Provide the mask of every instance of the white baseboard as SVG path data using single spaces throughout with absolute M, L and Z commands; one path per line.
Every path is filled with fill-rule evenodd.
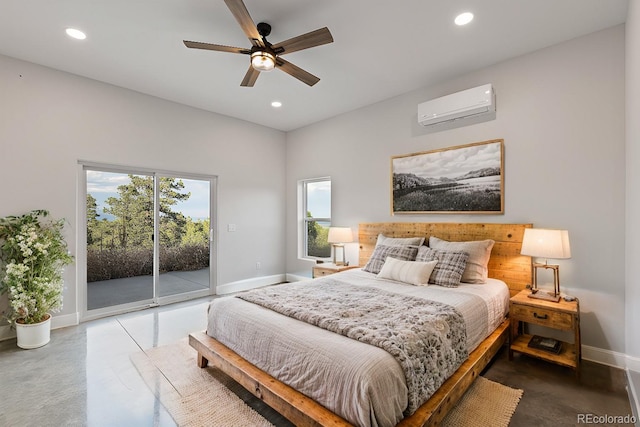
M 629 370 L 637 372 L 640 372 L 640 358 L 627 355 L 626 358 L 626 366 Z M 636 385 L 640 386 L 640 383 Z
M 70 326 L 74 326 L 79 324 L 79 312 L 66 315 L 55 315 L 52 317 L 51 328 L 53 329 L 57 329 Z
M 310 274 L 298 273 L 300 274 L 294 273 L 288 273 L 287 272 L 286 277 L 287 282 L 293 282 L 311 280 L 312 278 Z
M 640 358 L 627 355 L 627 367 L 626 371 L 628 384 L 628 391 L 631 408 L 636 421 L 636 426 L 640 426 Z
M 628 356 L 626 354 L 603 349 L 584 345 L 582 345 L 582 359 L 617 368 L 624 369 L 627 367 Z
M 216 295 L 223 295 L 232 293 L 280 283 L 286 281 L 286 274 L 277 274 L 279 275 L 266 276 L 242 280 L 240 281 L 232 282 L 217 286 L 216 291 Z
M 633 416 L 635 417 L 637 427 L 640 423 L 640 402 L 639 398 L 640 388 L 640 384 L 637 380 L 640 376 L 640 371 L 634 371 L 628 368 L 626 371 L 628 384 L 628 388 L 627 389 L 628 393 Z
M 53 315 L 51 322 L 51 329 L 57 329 L 66 327 L 70 326 L 74 326 L 79 324 L 79 313 L 71 313 L 73 314 L 61 315 Z M 10 325 L 4 325 L 0 327 L 0 341 L 11 339 L 16 337 L 15 329 L 12 329 Z
M 11 329 L 10 325 L 6 325 L 0 326 L 0 341 L 6 340 L 8 339 L 15 338 L 16 334 L 14 329 Z

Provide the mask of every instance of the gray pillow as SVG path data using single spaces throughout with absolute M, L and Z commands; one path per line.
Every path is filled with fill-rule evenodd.
M 429 240 L 429 248 L 448 251 L 459 251 L 466 252 L 469 256 L 461 281 L 465 283 L 472 283 L 479 284 L 486 283 L 488 275 L 488 270 L 487 266 L 495 241 L 489 239 L 480 241 L 450 242 L 431 236 Z
M 422 237 L 413 237 L 403 238 L 387 237 L 382 234 L 378 234 L 376 245 L 399 246 L 404 246 L 408 245 L 415 246 L 422 246 L 426 238 Z
M 390 256 L 399 260 L 410 261 L 414 261 L 418 250 L 417 246 L 397 246 L 377 245 L 374 250 L 374 251 L 363 270 L 371 273 L 378 274 L 381 270 L 387 257 Z
M 464 271 L 467 264 L 468 256 L 467 252 L 457 251 L 444 251 L 430 248 L 425 246 L 421 246 L 416 256 L 416 261 L 426 262 L 434 260 L 438 261 L 430 277 L 429 283 L 447 287 L 455 287 L 459 286 Z

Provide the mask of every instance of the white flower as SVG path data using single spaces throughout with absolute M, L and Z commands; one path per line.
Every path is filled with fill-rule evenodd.
M 11 262 L 6 265 L 5 272 L 6 270 L 6 275 L 4 280 L 10 280 L 10 277 L 13 276 L 16 278 L 22 278 L 27 271 L 29 271 L 29 267 L 24 264 L 16 264 L 15 262 Z
M 33 211 L 22 216 L 1 218 L 2 224 L 13 224 L 17 226 L 15 233 L 0 235 L 0 251 L 5 263 L 0 271 L 0 292 L 6 292 L 9 300 L 9 309 L 4 316 L 12 323 L 21 318 L 27 323 L 39 321 L 45 314 L 62 308 L 62 294 L 63 288 L 62 271 L 65 265 L 71 263 L 73 258 L 68 254 L 62 231 L 64 221 L 40 222 L 40 216 L 47 216 L 47 211 Z

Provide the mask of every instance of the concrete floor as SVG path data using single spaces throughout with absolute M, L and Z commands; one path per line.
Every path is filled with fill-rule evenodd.
M 206 305 L 211 297 L 88 322 L 77 326 L 52 331 L 51 343 L 41 348 L 32 350 L 20 350 L 13 339 L 0 342 L 0 426 L 175 426 L 173 420 L 145 384 L 130 361 L 130 354 L 145 349 L 172 343 L 187 336 L 189 332 L 206 329 Z M 578 424 L 578 414 L 626 415 L 631 413 L 622 371 L 591 363 L 585 362 L 581 381 L 577 381 L 570 370 L 523 356 L 509 362 L 504 349 L 483 375 L 488 378 L 510 386 L 524 389 L 524 395 L 512 420 L 512 426 L 561 426 Z M 277 426 L 288 425 L 280 417 L 262 406 L 260 402 L 244 393 L 243 397 Z
M 581 377 L 579 381 L 572 370 L 523 355 L 515 354 L 512 363 L 508 359 L 508 352 L 504 349 L 482 375 L 489 379 L 511 387 L 523 389 L 524 394 L 511 421 L 511 426 L 565 426 L 582 424 L 579 417 L 585 417 L 589 414 L 600 415 L 632 415 L 626 388 L 626 380 L 624 371 L 587 361 L 582 361 Z

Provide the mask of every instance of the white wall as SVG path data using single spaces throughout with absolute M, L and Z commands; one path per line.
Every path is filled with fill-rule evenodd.
M 485 222 L 531 222 L 537 227 L 564 228 L 570 231 L 573 259 L 560 261 L 562 289 L 579 297 L 581 302 L 583 343 L 599 354 L 590 356 L 597 359 L 617 356 L 625 351 L 624 323 L 625 319 L 624 236 L 625 203 L 624 52 L 624 26 L 618 26 L 523 56 L 453 79 L 446 83 L 422 89 L 288 133 L 287 138 L 287 271 L 292 272 L 311 267 L 296 258 L 296 181 L 305 177 L 332 176 L 333 222 L 356 229 L 359 222 L 384 221 Z M 505 215 L 390 215 L 390 156 L 453 146 L 499 138 L 505 140 Z M 416 124 L 417 103 L 485 83 L 494 83 L 497 97 L 497 120 L 437 133 L 428 133 Z
M 625 288 L 625 127 L 624 123 L 625 27 L 621 26 L 566 42 L 462 76 L 440 85 L 425 88 L 286 134 L 253 124 L 180 105 L 0 55 L 0 176 L 1 180 L 0 217 L 42 207 L 70 220 L 69 241 L 75 253 L 76 208 L 77 160 L 82 160 L 214 175 L 219 176 L 219 285 L 285 272 L 282 251 L 286 250 L 286 272 L 311 268 L 296 258 L 296 183 L 298 179 L 330 175 L 333 181 L 334 222 L 356 228 L 360 221 L 404 221 L 533 222 L 536 226 L 566 228 L 570 231 L 574 258 L 561 262 L 562 288 L 581 298 L 583 343 L 593 348 L 640 357 L 640 341 L 637 329 L 640 292 L 632 270 L 640 252 L 637 245 L 640 196 L 636 195 L 640 180 L 632 165 L 640 159 L 638 122 L 629 118 L 638 116 L 639 8 L 631 1 L 627 30 L 627 84 L 630 95 L 627 99 L 627 228 L 627 280 Z M 505 139 L 506 210 L 504 215 L 390 215 L 390 156 L 494 139 Z M 430 134 L 416 124 L 416 105 L 422 101 L 488 82 L 495 84 L 499 111 L 495 121 Z M 63 315 L 77 314 L 76 281 L 72 270 L 68 275 Z M 238 224 L 236 233 L 226 232 L 227 223 Z M 350 250 L 351 262 L 357 261 L 356 251 Z M 262 263 L 262 271 L 255 271 L 256 260 Z M 0 299 L 0 311 L 7 302 Z
M 630 1 L 626 26 L 626 114 L 627 186 L 626 190 L 627 212 L 626 224 L 627 228 L 627 243 L 626 312 L 627 316 L 626 329 L 627 354 L 636 357 L 640 362 L 640 329 L 636 326 L 640 324 L 640 278 L 635 270 L 640 254 L 640 171 L 637 167 L 640 163 L 640 108 L 640 4 Z M 640 365 L 635 369 L 640 370 Z
M 218 176 L 218 286 L 259 276 L 282 275 L 284 271 L 285 147 L 285 133 L 250 123 L 188 107 L 0 55 L 0 216 L 19 214 L 35 208 L 49 209 L 54 217 L 63 217 L 69 219 L 68 240 L 72 253 L 76 252 L 76 227 L 83 227 L 76 220 L 77 160 Z M 62 316 L 74 316 L 79 310 L 76 301 L 77 285 L 73 268 L 68 268 Z M 237 232 L 227 232 L 227 223 L 237 224 Z M 0 310 L 6 306 L 6 297 L 2 298 Z M 256 271 L 258 259 L 263 267 Z
M 640 256 L 640 171 L 637 167 L 640 163 L 640 100 L 640 4 L 636 1 L 630 1 L 626 25 L 626 186 L 626 311 L 626 320 L 625 324 L 627 363 L 628 368 L 637 374 L 629 376 L 632 388 L 635 393 L 635 404 L 638 411 L 638 398 L 640 394 L 640 328 L 640 279 L 636 270 Z

